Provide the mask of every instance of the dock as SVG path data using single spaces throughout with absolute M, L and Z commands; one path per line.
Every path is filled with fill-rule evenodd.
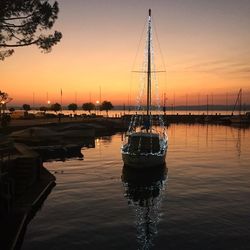
M 1 221 L 0 228 L 0 244 L 3 249 L 8 249 L 13 250 L 20 249 L 25 231 L 27 226 L 50 192 L 55 185 L 55 177 L 44 168 L 38 154 L 25 145 L 15 143 L 9 147 L 9 154 L 1 157 L 0 187 L 0 217 Z

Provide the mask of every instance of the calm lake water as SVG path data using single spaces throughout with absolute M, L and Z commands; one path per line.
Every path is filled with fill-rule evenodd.
M 81 149 L 85 160 L 73 159 L 62 162 L 57 161 L 43 164 L 57 177 L 57 184 L 41 209 L 29 225 L 25 237 L 22 250 L 91 249 L 181 249 L 238 249 L 250 249 L 250 129 L 242 129 L 230 127 L 206 125 L 172 125 L 168 128 L 169 142 L 166 167 L 150 172 L 139 173 L 123 167 L 120 152 L 122 133 L 109 137 L 102 137 L 95 140 L 95 148 L 87 149 Z

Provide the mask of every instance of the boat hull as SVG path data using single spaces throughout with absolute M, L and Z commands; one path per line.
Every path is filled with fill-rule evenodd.
M 150 168 L 163 165 L 165 164 L 166 151 L 164 154 L 154 154 L 140 155 L 130 154 L 122 152 L 122 158 L 125 166 L 126 165 L 135 168 L 141 169 L 144 168 Z

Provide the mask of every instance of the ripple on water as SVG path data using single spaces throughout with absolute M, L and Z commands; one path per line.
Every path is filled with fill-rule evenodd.
M 23 250 L 58 249 L 155 249 L 159 250 L 164 249 L 250 249 L 250 242 L 248 238 L 250 233 L 250 156 L 249 152 L 250 144 L 250 129 L 239 129 L 221 126 L 185 125 L 176 125 L 168 127 L 169 147 L 167 155 L 167 173 L 158 175 L 152 174 L 140 175 L 124 170 L 120 155 L 121 135 L 119 134 L 109 137 L 97 138 L 95 148 L 83 149 L 84 160 L 71 159 L 64 162 L 51 162 L 44 164 L 57 177 L 57 184 L 41 209 L 28 227 L 23 246 Z

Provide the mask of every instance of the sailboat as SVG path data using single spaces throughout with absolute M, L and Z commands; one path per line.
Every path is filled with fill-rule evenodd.
M 163 119 L 160 115 L 153 115 L 152 112 L 151 94 L 152 84 L 152 80 L 155 79 L 153 76 L 156 72 L 154 68 L 153 55 L 152 27 L 151 9 L 149 9 L 147 24 L 147 29 L 146 60 L 145 67 L 140 73 L 146 73 L 147 77 L 146 79 L 147 83 L 147 93 L 146 114 L 138 115 L 136 111 L 136 116 L 132 116 L 129 128 L 126 134 L 126 139 L 121 149 L 122 158 L 125 165 L 137 168 L 145 168 L 158 166 L 164 164 L 168 145 L 168 139 Z M 158 112 L 160 112 L 159 97 L 157 105 L 158 107 Z M 141 105 L 138 105 L 138 112 L 141 108 Z M 158 127 L 160 127 L 162 131 L 157 131 Z

